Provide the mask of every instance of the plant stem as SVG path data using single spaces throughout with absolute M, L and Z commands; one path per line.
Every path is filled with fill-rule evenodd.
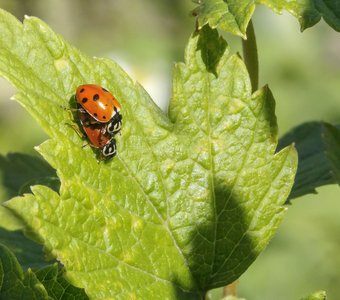
M 203 300 L 211 300 L 208 294 L 208 291 L 207 291 L 204 296 Z
M 237 294 L 237 288 L 239 281 L 240 280 L 237 280 L 228 285 L 223 288 L 223 292 L 222 297 L 223 298 L 227 296 L 235 296 L 236 298 Z
M 242 44 L 244 61 L 248 70 L 251 82 L 252 88 L 252 92 L 256 91 L 258 88 L 259 73 L 258 58 L 257 48 L 255 34 L 253 25 L 251 20 L 250 19 L 247 29 L 246 33 L 247 37 L 247 40 L 242 39 Z

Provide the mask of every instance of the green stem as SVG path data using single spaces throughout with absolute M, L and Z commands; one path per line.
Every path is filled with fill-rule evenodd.
M 253 92 L 257 90 L 258 88 L 259 73 L 258 58 L 257 48 L 255 34 L 253 25 L 251 19 L 250 21 L 247 28 L 246 34 L 247 36 L 247 40 L 242 39 L 242 44 L 244 61 L 248 70 L 251 82 Z

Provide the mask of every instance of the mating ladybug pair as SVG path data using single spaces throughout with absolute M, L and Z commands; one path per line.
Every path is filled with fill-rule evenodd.
M 114 157 L 116 154 L 116 141 L 114 137 L 121 129 L 122 121 L 122 117 L 120 113 L 120 105 L 114 96 L 107 90 L 97 85 L 91 84 L 86 84 L 78 87 L 76 91 L 77 113 L 83 130 L 88 139 L 91 146 L 100 150 L 103 159 L 108 159 Z

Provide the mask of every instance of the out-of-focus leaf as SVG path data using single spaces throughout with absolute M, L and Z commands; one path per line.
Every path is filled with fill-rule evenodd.
M 320 21 L 321 17 L 336 31 L 340 31 L 340 0 L 254 0 L 201 0 L 199 6 L 195 9 L 195 13 L 198 17 L 198 21 L 200 29 L 207 24 L 214 28 L 218 27 L 226 31 L 240 36 L 246 38 L 246 29 L 250 19 L 255 9 L 256 4 L 262 4 L 266 5 L 274 11 L 280 13 L 285 9 L 299 20 L 302 32 L 305 29 L 314 25 Z
M 24 269 L 28 269 L 29 267 L 34 269 L 38 269 L 42 267 L 47 265 L 44 253 L 43 254 L 42 246 L 36 243 L 25 237 L 25 235 L 20 231 L 9 231 L 0 228 L 0 243 L 4 245 L 10 249 L 14 253 L 20 264 Z
M 30 185 L 42 184 L 48 186 L 54 190 L 59 190 L 60 182 L 54 169 L 45 161 L 39 157 L 21 153 L 10 153 L 5 156 L 0 155 L 0 172 L 2 181 L 0 185 L 4 191 L 4 193 L 8 198 L 4 199 L 0 199 L 0 203 L 14 196 L 21 195 L 30 192 Z M 23 226 L 20 220 L 16 217 L 7 209 L 1 206 L 0 207 L 0 226 L 9 230 L 18 230 Z
M 0 299 L 21 299 L 48 300 L 49 298 L 47 293 L 43 285 L 39 281 L 36 277 L 34 273 L 29 269 L 24 275 L 24 273 L 15 256 L 15 255 L 4 246 L 0 244 Z
M 248 24 L 255 9 L 254 1 L 248 0 L 231 0 L 227 1 L 221 0 L 202 0 L 199 5 L 195 10 L 195 14 L 197 15 L 199 27 L 200 28 L 207 24 L 213 28 L 219 28 L 223 30 L 242 37 L 246 39 L 246 31 Z
M 300 300 L 326 300 L 327 298 L 326 292 L 324 291 L 318 291 L 306 297 L 301 298 Z
M 13 253 L 6 247 L 0 244 L 0 299 L 7 300 L 27 299 L 31 300 L 68 300 L 72 299 L 77 300 L 89 299 L 88 298 L 83 289 L 77 288 L 68 283 L 63 277 L 62 271 L 58 269 L 58 265 L 56 264 L 48 266 L 34 273 L 30 268 L 24 273 L 18 261 Z
M 89 299 L 84 290 L 73 286 L 68 282 L 64 279 L 62 270 L 59 269 L 57 263 L 46 267 L 36 272 L 36 275 L 43 285 L 51 298 L 57 300 L 68 300 L 66 299 L 82 300 Z
M 256 0 L 256 3 L 266 5 L 274 11 L 280 13 L 285 10 L 297 18 L 300 24 L 301 32 L 307 28 L 311 27 L 317 23 L 323 18 L 335 31 L 340 31 L 340 0 Z
M 2 185 L 5 189 L 9 198 L 25 193 L 30 192 L 29 186 L 39 184 L 46 185 L 57 191 L 60 187 L 60 183 L 55 171 L 46 161 L 36 156 L 20 153 L 10 153 L 5 156 L 0 155 L 0 171 L 2 175 Z
M 340 184 L 340 129 L 325 122 L 309 122 L 301 125 L 295 128 L 282 137 L 279 142 L 278 149 L 282 149 L 288 145 L 294 143 L 299 155 L 298 169 L 293 188 L 289 197 L 291 199 L 299 197 L 309 193 L 317 193 L 316 188 L 323 185 L 330 184 Z

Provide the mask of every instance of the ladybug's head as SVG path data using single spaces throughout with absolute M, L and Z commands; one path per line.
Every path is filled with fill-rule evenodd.
M 114 157 L 116 154 L 116 143 L 115 139 L 111 139 L 111 141 L 105 145 L 102 149 L 102 153 L 105 158 L 108 159 Z

